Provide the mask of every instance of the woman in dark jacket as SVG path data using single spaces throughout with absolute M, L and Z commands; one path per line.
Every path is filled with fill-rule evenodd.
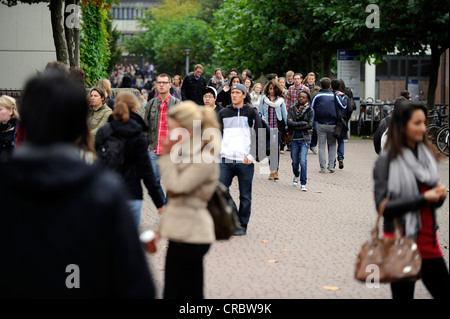
M 125 140 L 124 160 L 121 166 L 117 171 L 123 179 L 127 187 L 126 192 L 128 196 L 128 204 L 132 212 L 138 231 L 139 229 L 143 199 L 143 193 L 141 181 L 143 181 L 147 189 L 149 194 L 158 210 L 162 209 L 165 203 L 164 195 L 161 192 L 159 185 L 156 181 L 147 151 L 147 142 L 144 134 L 145 124 L 143 120 L 135 111 L 140 106 L 140 102 L 134 94 L 125 91 L 119 93 L 116 100 L 112 117 L 112 121 L 108 122 L 107 127 L 100 128 L 97 134 L 95 142 L 95 148 L 99 158 L 100 164 L 102 164 L 102 156 L 98 155 L 102 152 L 102 147 L 108 135 L 109 126 L 112 130 L 113 134 Z
M 297 187 L 300 175 L 301 191 L 307 191 L 306 187 L 307 179 L 307 155 L 311 141 L 311 131 L 313 127 L 314 119 L 314 111 L 310 106 L 311 98 L 309 92 L 305 91 L 301 91 L 298 96 L 298 102 L 290 110 L 289 108 L 287 126 L 291 130 L 290 137 L 291 153 L 293 173 L 294 173 L 293 185 Z M 299 171 L 299 166 L 300 164 L 301 171 Z
M 447 192 L 444 186 L 440 184 L 436 153 L 432 148 L 426 136 L 426 122 L 427 108 L 418 102 L 407 101 L 395 107 L 389 126 L 386 148 L 376 161 L 373 173 L 375 201 L 377 210 L 384 198 L 388 197 L 390 200 L 385 207 L 384 216 L 384 236 L 389 237 L 394 236 L 394 218 L 399 217 L 405 236 L 415 239 L 422 258 L 422 281 L 432 296 L 437 299 L 449 298 L 449 275 L 437 237 L 436 208 L 441 206 L 446 197 Z M 392 295 L 393 299 L 413 299 L 415 282 L 397 282 L 391 284 Z

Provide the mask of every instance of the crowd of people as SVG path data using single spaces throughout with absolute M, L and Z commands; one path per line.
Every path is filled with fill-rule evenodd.
M 155 290 L 138 235 L 143 201 L 143 182 L 160 216 L 155 228 L 158 238 L 166 238 L 169 242 L 166 258 L 164 295 L 166 299 L 203 298 L 204 257 L 215 240 L 213 219 L 206 208 L 218 182 L 229 188 L 236 176 L 239 186 L 238 228 L 233 236 L 246 236 L 250 220 L 255 163 L 268 159 L 271 182 L 288 177 L 288 172 L 279 173 L 280 154 L 290 150 L 293 185 L 306 193 L 308 152 L 318 155 L 319 173 L 335 173 L 337 160 L 340 169 L 344 168 L 344 138 L 337 140 L 334 131 L 338 117 L 349 120 L 355 106 L 352 93 L 343 81 L 323 77 L 317 82 L 313 71 L 305 77 L 299 72 L 289 71 L 281 77 L 270 73 L 265 83 L 255 81 L 250 70 L 231 69 L 227 74 L 218 67 L 209 81 L 203 76 L 203 66 L 199 64 L 183 80 L 179 75 L 160 74 L 150 65 L 144 70 L 128 67 L 116 70 L 113 79 L 102 79 L 86 92 L 79 70 L 70 70 L 58 63 L 49 63 L 43 74 L 27 81 L 19 110 L 13 97 L 0 96 L 0 155 L 3 162 L 0 168 L 0 193 L 11 199 L 2 205 L 8 212 L 5 224 L 11 226 L 0 232 L 6 260 L 0 267 L 1 295 L 11 297 L 87 298 L 98 297 L 155 298 Z M 448 297 L 448 272 L 436 236 L 435 210 L 446 198 L 445 186 L 440 185 L 436 159 L 425 137 L 426 110 L 412 102 L 395 104 L 386 144 L 374 168 L 375 196 L 377 206 L 385 196 L 392 197 L 385 211 L 385 234 L 389 236 L 393 217 L 400 216 L 406 226 L 406 235 L 415 237 L 424 260 L 423 281 L 434 298 Z M 83 268 L 87 274 L 80 289 L 67 289 L 66 266 L 74 264 Z M 147 98 L 141 99 L 129 91 L 122 91 L 113 99 L 110 87 L 143 88 L 154 79 Z M 414 284 L 392 284 L 393 298 L 413 297 Z M 26 258 L 42 276 L 29 275 Z M 138 71 L 144 80 L 132 83 Z M 16 245 L 5 245 L 9 238 L 16 238 Z M 201 143 L 196 142 L 196 132 L 201 132 Z M 20 246 L 27 247 L 25 251 L 15 251 Z M 15 233 L 19 227 L 22 235 Z

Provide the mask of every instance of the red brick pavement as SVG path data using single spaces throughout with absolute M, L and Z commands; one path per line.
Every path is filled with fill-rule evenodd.
M 293 186 L 290 153 L 282 154 L 280 160 L 279 181 L 268 181 L 268 163 L 256 163 L 253 189 L 252 212 L 246 236 L 234 237 L 227 241 L 214 243 L 205 258 L 205 298 L 212 299 L 391 299 L 389 284 L 381 284 L 379 288 L 369 288 L 353 279 L 355 257 L 362 243 L 368 239 L 376 217 L 373 193 L 372 168 L 377 157 L 371 140 L 350 140 L 345 146 L 345 166 L 343 170 L 336 169 L 335 173 L 319 174 L 318 154 L 308 153 L 308 180 L 306 193 Z M 164 264 L 167 241 L 163 238 L 158 244 L 158 252 L 154 255 L 147 255 L 157 288 L 157 297 L 161 299 L 164 281 Z M 449 198 L 437 212 L 440 229 L 437 234 L 448 266 L 449 249 Z M 155 208 L 147 194 L 144 201 L 141 230 L 152 228 L 157 215 Z M 440 163 L 441 182 L 449 187 L 449 160 L 447 156 Z M 422 299 L 431 298 L 421 281 L 416 284 L 415 298 Z M 231 188 L 232 196 L 238 201 L 237 183 L 236 178 Z M 336 291 L 325 287 L 338 287 Z

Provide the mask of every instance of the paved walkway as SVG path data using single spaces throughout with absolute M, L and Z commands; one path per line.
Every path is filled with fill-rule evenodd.
M 369 238 L 369 233 L 375 222 L 376 214 L 373 196 L 372 168 L 377 157 L 371 140 L 350 140 L 345 146 L 345 168 L 334 173 L 319 174 L 318 155 L 308 153 L 308 192 L 303 192 L 293 186 L 290 152 L 280 155 L 280 181 L 268 181 L 268 163 L 256 163 L 253 190 L 252 213 L 246 236 L 233 237 L 228 241 L 214 243 L 205 258 L 205 299 L 391 299 L 389 284 L 381 284 L 379 288 L 369 288 L 353 279 L 354 261 L 362 243 Z M 157 299 L 162 297 L 165 255 L 167 241 L 163 239 L 158 244 L 158 252 L 154 255 L 147 255 L 158 290 Z M 449 198 L 437 212 L 439 241 L 448 266 L 449 254 Z M 150 228 L 155 224 L 156 210 L 147 194 L 144 203 L 141 230 Z M 440 163 L 441 182 L 449 187 L 449 160 L 446 156 Z M 420 280 L 416 286 L 415 299 L 427 299 L 431 297 Z M 233 196 L 238 201 L 237 180 L 230 189 Z

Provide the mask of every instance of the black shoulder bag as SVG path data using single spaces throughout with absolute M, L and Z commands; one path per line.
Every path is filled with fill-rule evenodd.
M 344 119 L 339 111 L 338 106 L 337 97 L 336 93 L 334 93 L 335 111 L 336 109 L 337 121 L 336 126 L 333 135 L 337 140 L 341 140 L 345 138 L 349 129 L 346 120 Z

